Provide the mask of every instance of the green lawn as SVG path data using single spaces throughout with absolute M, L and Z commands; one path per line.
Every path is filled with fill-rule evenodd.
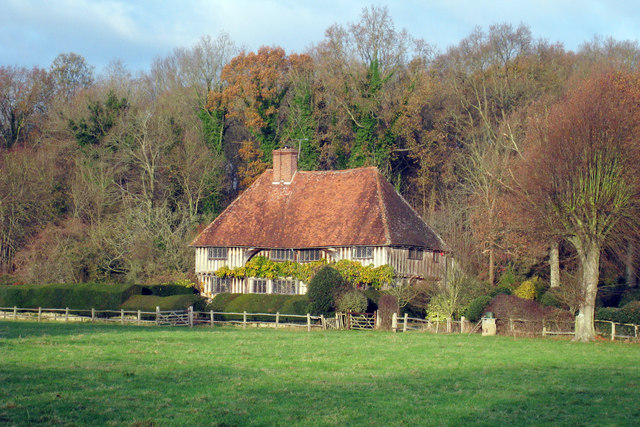
M 409 333 L 335 331 L 309 333 L 301 331 L 213 328 L 178 329 L 110 325 L 35 323 L 0 321 L 0 424 L 17 425 L 383 425 L 507 425 L 511 424 L 560 425 L 636 425 L 640 423 L 640 345 L 604 342 L 581 344 L 554 340 Z

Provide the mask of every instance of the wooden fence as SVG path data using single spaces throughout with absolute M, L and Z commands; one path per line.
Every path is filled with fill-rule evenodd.
M 244 327 L 264 327 L 277 328 L 288 327 L 325 330 L 330 329 L 375 329 L 380 321 L 377 314 L 357 313 L 338 313 L 332 319 L 321 316 L 272 313 L 223 312 L 194 312 L 191 307 L 187 310 L 162 311 L 157 307 L 154 312 L 123 310 L 90 310 L 36 308 L 0 307 L 0 319 L 13 320 L 61 321 L 68 322 L 104 322 L 120 324 L 186 326 L 207 325 L 212 327 L 216 325 L 234 325 Z M 509 318 L 511 319 L 496 319 L 497 334 L 501 335 L 520 336 L 574 336 L 575 322 L 563 320 L 550 320 L 536 321 Z M 422 331 L 439 334 L 464 333 L 479 333 L 482 321 L 474 325 L 463 318 L 459 320 L 448 319 L 440 321 L 409 317 L 406 313 L 401 318 L 394 313 L 392 319 L 392 331 L 397 332 Z M 639 325 L 596 320 L 596 333 L 600 336 L 613 340 L 619 339 L 639 340 Z

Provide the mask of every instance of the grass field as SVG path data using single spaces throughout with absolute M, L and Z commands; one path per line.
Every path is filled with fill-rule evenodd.
M 151 327 L 13 322 L 0 320 L 0 424 L 17 425 L 323 425 L 592 425 L 636 425 L 640 423 L 640 345 L 604 342 L 581 344 L 554 340 L 429 334 L 343 331 L 313 332 L 215 328 L 173 329 Z

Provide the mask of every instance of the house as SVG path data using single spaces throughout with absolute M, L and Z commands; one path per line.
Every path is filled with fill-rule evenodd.
M 444 276 L 449 258 L 443 242 L 396 191 L 375 167 L 328 171 L 297 171 L 298 152 L 294 149 L 285 148 L 273 151 L 273 169 L 267 170 L 196 237 L 191 246 L 195 248 L 195 271 L 207 297 L 221 292 L 306 294 L 306 284 L 290 278 L 283 278 L 272 280 L 261 278 L 220 278 L 213 273 L 223 266 L 231 268 L 241 267 L 256 255 L 263 255 L 275 261 L 311 262 L 322 258 L 332 261 L 347 259 L 370 265 L 378 266 L 387 264 L 393 267 L 398 280 Z

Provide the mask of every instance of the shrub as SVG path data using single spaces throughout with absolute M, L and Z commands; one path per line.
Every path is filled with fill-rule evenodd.
M 489 295 L 492 298 L 498 295 L 499 294 L 503 294 L 510 295 L 513 293 L 510 287 L 506 286 L 502 285 L 504 286 L 499 286 L 490 292 Z
M 325 266 L 313 277 L 308 286 L 307 296 L 310 301 L 310 308 L 313 314 L 329 313 L 335 308 L 334 301 L 336 297 L 344 287 L 344 280 L 337 270 L 329 266 Z
M 561 302 L 553 291 L 549 290 L 542 295 L 539 300 L 540 304 L 547 307 L 553 307 L 563 309 L 567 307 Z
M 289 314 L 304 315 L 310 312 L 309 307 L 310 302 L 306 295 L 298 295 L 289 297 L 282 305 L 279 311 L 282 313 Z
M 242 295 L 238 293 L 222 293 L 216 295 L 209 304 L 205 307 L 205 311 L 224 312 L 227 305 L 234 299 Z
M 174 284 L 158 284 L 154 285 L 147 285 L 142 287 L 142 295 L 151 295 L 163 297 L 177 295 L 187 295 L 196 293 L 198 291 L 194 288 L 188 287 L 182 285 Z
M 341 312 L 345 312 L 349 311 L 358 313 L 365 312 L 368 305 L 368 301 L 366 296 L 361 292 L 357 290 L 353 290 L 345 293 L 339 298 L 337 309 Z
M 370 288 L 362 291 L 368 300 L 368 304 L 366 310 L 367 312 L 371 313 L 378 310 L 378 302 L 382 295 L 380 291 L 376 289 Z
M 639 287 L 634 289 L 628 289 L 624 291 L 621 298 L 619 303 L 619 307 L 622 307 L 633 301 L 640 301 L 640 291 Z
M 125 310 L 138 310 L 150 312 L 156 311 L 156 307 L 159 307 L 161 311 L 176 310 L 185 310 L 191 305 L 195 311 L 203 311 L 205 307 L 205 303 L 204 298 L 194 294 L 179 294 L 170 296 L 163 297 L 152 295 L 136 295 L 129 298 L 126 302 L 122 304 L 121 308 Z
M 613 307 L 599 307 L 596 312 L 595 319 L 600 320 L 605 320 L 609 321 L 620 322 L 619 317 L 619 313 L 620 309 Z
M 470 302 L 465 311 L 465 316 L 469 321 L 473 322 L 477 322 L 483 315 L 487 306 L 488 306 L 492 299 L 489 295 L 485 295 L 476 298 Z
M 96 283 L 81 283 L 79 284 L 56 284 L 34 285 L 0 286 L 0 306 L 9 307 L 14 306 L 28 308 L 62 308 L 81 309 L 116 310 L 120 309 L 121 304 L 128 300 L 131 296 L 141 294 L 141 286 L 137 285 L 125 284 L 112 285 Z
M 398 313 L 398 302 L 396 297 L 388 294 L 383 294 L 378 301 L 378 315 L 380 319 L 380 327 L 387 330 L 391 329 L 392 323 L 392 319 L 393 313 Z
M 625 323 L 640 324 L 640 301 L 632 301 L 627 304 L 619 310 L 620 316 L 620 321 Z
M 512 294 L 518 297 L 524 299 L 534 300 L 536 295 L 536 290 L 535 283 L 531 280 L 527 280 L 520 285 Z

